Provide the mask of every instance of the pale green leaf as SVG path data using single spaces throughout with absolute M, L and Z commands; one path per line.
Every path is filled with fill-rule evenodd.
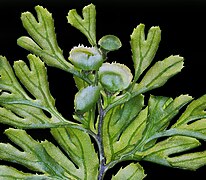
M 54 107 L 55 101 L 54 103 L 54 99 L 50 94 L 48 82 L 46 69 L 43 62 L 39 58 L 35 56 L 30 54 L 28 57 L 29 63 L 30 63 L 30 67 L 28 67 L 24 61 L 18 60 L 20 61 L 15 61 L 14 66 L 14 68 L 16 75 L 27 90 L 37 99 L 40 106 L 50 107 Z
M 53 128 L 51 131 L 53 136 L 65 151 L 70 158 L 76 165 L 77 166 L 80 173 L 80 179 L 96 179 L 98 174 L 98 167 L 99 163 L 98 158 L 93 145 L 90 138 L 88 134 L 82 131 L 76 129 L 70 128 Z
M 114 142 L 113 148 L 116 153 L 116 157 L 121 159 L 122 156 L 124 156 L 124 154 L 132 150 L 137 146 L 137 142 L 143 138 L 142 135 L 144 131 L 146 126 L 146 122 L 148 114 L 148 108 L 146 108 L 140 112 L 138 116 L 134 119 L 122 133 L 118 141 Z
M 123 94 L 118 96 L 114 97 L 110 103 L 105 109 L 105 113 L 106 113 L 113 108 L 119 105 L 123 104 L 127 102 L 131 99 L 141 94 L 141 93 L 138 94 L 134 96 L 131 96 L 131 93 L 127 92 Z
M 129 101 L 124 105 L 118 106 L 109 111 L 104 120 L 104 132 L 103 140 L 105 148 L 105 154 L 107 158 L 108 162 L 112 160 L 116 160 L 129 157 L 137 151 L 141 151 L 148 148 L 153 146 L 157 138 L 165 136 L 175 135 L 179 134 L 195 136 L 201 139 L 205 138 L 205 135 L 196 132 L 192 132 L 188 130 L 184 130 L 184 132 L 179 130 L 168 131 L 164 131 L 168 126 L 170 122 L 177 114 L 182 107 L 193 99 L 187 95 L 182 95 L 174 99 L 166 97 L 158 96 L 151 96 L 149 100 L 149 106 L 140 112 L 135 108 L 139 107 L 143 107 L 143 100 L 144 99 L 140 100 L 141 96 L 134 98 Z M 118 126 L 119 123 L 125 123 L 126 126 Z M 127 115 L 134 115 L 131 121 L 129 116 Z M 129 109 L 122 109 L 126 106 Z M 139 104 L 142 100 L 142 104 L 138 105 Z M 139 158 L 137 156 L 133 158 Z M 134 111 L 135 113 L 129 112 Z M 123 119 L 125 121 L 120 121 Z M 122 131 L 122 127 L 124 128 Z
M 58 112 L 55 107 L 54 100 L 50 93 L 47 78 L 46 69 L 43 62 L 38 58 L 33 55 L 29 55 L 28 57 L 30 64 L 30 68 L 22 61 L 16 61 L 14 67 L 15 71 L 21 82 L 27 89 L 30 94 L 29 96 L 21 86 L 14 74 L 13 70 L 8 62 L 5 57 L 0 57 L 0 86 L 1 92 L 0 99 L 0 103 L 2 107 L 0 107 L 0 122 L 2 123 L 9 124 L 16 127 L 25 128 L 35 128 L 52 127 L 69 124 Z M 44 110 L 51 114 L 51 118 L 45 115 Z
M 157 126 L 161 125 L 161 122 L 156 124 L 149 122 L 146 130 L 146 134 L 148 134 L 148 138 L 150 136 L 145 142 L 146 144 L 150 142 L 154 142 L 152 141 L 161 137 L 172 136 L 179 135 L 191 137 L 202 140 L 206 141 L 206 136 L 205 132 L 206 128 L 205 125 L 205 121 L 204 119 L 198 120 L 192 123 L 188 124 L 189 120 L 190 117 L 197 119 L 205 116 L 205 112 L 204 111 L 205 107 L 204 102 L 204 95 L 203 97 L 199 99 L 192 102 L 187 108 L 183 114 L 180 118 L 180 120 L 183 116 L 182 121 L 179 121 L 169 129 L 167 130 L 162 129 L 162 131 L 158 130 L 160 128 Z M 181 96 L 177 98 L 176 99 L 176 103 L 174 103 L 174 104 L 182 106 L 191 100 L 192 98 L 188 96 Z M 157 107 L 155 114 L 151 114 L 152 120 L 153 122 L 156 114 L 158 117 L 158 111 L 157 109 L 162 109 L 160 108 L 154 104 Z M 192 116 L 192 112 L 194 115 L 196 116 Z M 153 125 L 156 128 L 152 128 Z M 189 118 L 184 118 L 188 116 Z M 183 104 L 180 103 L 182 102 Z
M 0 165 L 0 179 L 3 180 L 14 180 L 19 179 L 36 180 L 42 180 L 44 179 L 49 180 L 53 180 L 53 178 L 48 175 L 39 175 L 35 174 L 25 173 L 21 171 L 19 171 L 16 169 L 12 167 Z
M 198 99 L 193 101 L 189 104 L 187 108 L 178 120 L 173 126 L 174 127 L 178 127 L 178 128 L 185 125 L 186 124 L 192 121 L 193 121 L 204 118 L 206 117 L 206 95 L 204 95 Z
M 27 31 L 31 38 L 26 36 L 22 36 L 17 40 L 17 44 L 25 49 L 42 58 L 42 59 L 47 65 L 59 68 L 83 79 L 88 83 L 90 84 L 91 82 L 87 77 L 74 68 L 72 64 L 65 60 L 62 50 L 59 47 L 56 38 L 54 23 L 51 13 L 46 9 L 41 6 L 36 6 L 35 9 L 37 13 L 37 17 L 38 21 L 37 21 L 32 13 L 28 12 L 22 13 L 21 19 L 24 27 Z
M 141 153 L 143 154 L 140 155 L 144 156 L 144 160 L 153 162 L 167 166 L 171 166 L 170 161 L 169 163 L 168 158 L 170 155 L 174 155 L 177 153 L 181 153 L 199 146 L 200 144 L 200 142 L 194 138 L 182 136 L 174 136 L 160 142 L 159 142 L 151 148 Z M 137 154 L 138 156 L 138 151 Z
M 158 96 L 151 96 L 148 103 L 148 110 L 147 125 L 145 129 L 143 134 L 143 138 L 141 144 L 140 142 L 141 147 L 139 148 L 145 148 L 142 143 L 143 142 L 144 142 L 148 145 L 147 146 L 152 146 L 155 142 L 156 141 L 152 141 L 148 144 L 148 139 L 152 137 L 154 135 L 165 130 L 168 126 L 170 122 L 177 114 L 182 107 L 193 99 L 191 97 L 187 95 L 182 95 L 174 99 L 166 97 Z
M 124 168 L 123 169 L 121 168 L 116 175 L 112 177 L 112 180 L 141 180 L 145 178 L 146 176 L 142 167 L 139 163 L 132 163 L 128 165 Z
M 17 99 L 21 99 L 23 98 L 27 99 L 29 98 L 27 94 L 25 92 L 16 78 L 12 69 L 12 68 L 6 58 L 7 57 L 0 56 L 0 80 L 1 98 L 1 102 L 4 102 L 6 97 L 7 101 L 9 99 L 13 99 L 13 98 Z
M 95 46 L 96 44 L 96 13 L 95 6 L 92 4 L 89 5 L 84 7 L 82 11 L 83 18 L 77 13 L 76 9 L 73 9 L 69 11 L 67 18 L 69 23 L 76 28 L 82 32 L 88 39 L 88 40 L 92 46 Z
M 88 85 L 85 81 L 80 78 L 76 76 L 72 77 L 74 78 L 75 83 L 78 90 L 80 90 L 88 86 Z
M 69 124 L 69 121 L 68 124 L 65 120 L 64 122 L 59 119 L 57 119 L 54 117 L 50 118 L 44 114 L 44 113 L 41 109 L 27 105 L 19 104 L 3 104 L 4 108 L 0 107 L 0 121 L 1 123 L 10 125 L 14 127 L 22 128 L 26 129 L 31 128 L 41 128 L 58 127 L 60 126 Z
M 159 27 L 151 27 L 149 31 L 146 40 L 144 31 L 145 27 L 143 24 L 139 24 L 134 30 L 131 36 L 131 42 L 132 56 L 134 64 L 135 72 L 135 76 L 134 81 L 137 81 L 139 77 L 145 69 L 149 66 L 153 59 L 155 55 L 158 48 L 161 37 L 161 31 Z
M 51 13 L 49 13 L 47 9 L 46 9 L 41 6 L 36 6 L 35 9 L 37 13 L 38 22 L 35 18 L 32 13 L 28 12 L 22 13 L 21 19 L 24 27 L 27 31 L 31 37 L 31 38 L 24 36 L 19 38 L 17 42 L 19 46 L 20 46 L 28 50 L 42 58 L 49 66 L 52 66 L 68 71 L 69 68 L 71 68 L 71 64 L 70 64 L 64 59 L 62 51 L 59 47 L 57 43 L 54 25 L 53 19 Z
M 182 129 L 183 129 L 195 131 L 206 135 L 206 119 L 200 119 L 202 120 L 198 120 L 190 124 L 184 124 L 177 128 Z
M 149 143 L 149 142 L 158 138 L 163 137 L 171 136 L 180 135 L 185 136 L 192 137 L 206 141 L 206 135 L 200 132 L 193 130 L 189 130 L 182 128 L 171 128 L 171 129 L 163 131 L 158 133 L 158 132 L 156 133 L 148 139 L 146 140 L 145 144 Z
M 130 145 L 134 146 L 135 142 L 131 141 L 132 139 L 132 135 L 134 134 L 130 134 L 130 140 L 129 138 L 126 144 L 118 145 L 119 138 L 122 143 L 122 140 L 120 139 L 122 134 L 127 135 L 123 133 L 131 123 L 136 120 L 136 118 L 144 105 L 144 97 L 141 95 L 138 96 L 130 100 L 126 103 L 122 105 L 117 106 L 109 111 L 106 115 L 104 119 L 103 130 L 103 139 L 105 155 L 108 162 L 109 162 L 113 159 L 118 155 L 118 151 L 124 150 L 127 151 L 129 147 L 130 150 Z M 133 123 L 137 126 L 132 127 L 136 130 L 140 129 L 138 132 L 141 132 L 141 128 L 139 124 L 136 122 Z M 138 135 L 141 136 L 141 133 Z
M 145 92 L 162 86 L 167 82 L 167 80 L 179 72 L 180 72 L 183 67 L 183 58 L 179 56 L 170 56 L 162 61 L 160 61 L 156 62 L 147 72 L 143 78 L 137 86 L 137 91 Z
M 87 86 L 91 84 L 92 83 L 88 83 L 90 82 L 94 82 L 95 80 L 95 75 L 92 73 L 87 73 L 89 74 L 85 73 L 85 75 L 89 80 L 89 82 L 84 80 L 82 80 L 84 79 L 77 76 L 73 76 L 75 84 L 78 90 L 80 90 L 87 87 Z M 84 74 L 84 71 L 80 72 L 83 74 Z
M 0 159 L 20 164 L 36 172 L 42 173 L 46 175 L 49 175 L 54 178 L 59 179 L 80 179 L 79 177 L 81 173 L 75 166 L 73 162 L 68 159 L 61 151 L 58 147 L 47 141 L 39 142 L 36 141 L 23 130 L 13 129 L 7 129 L 5 132 L 8 137 L 17 145 L 23 150 L 20 150 L 10 144 L 0 143 Z
M 176 157 L 168 158 L 168 161 L 172 166 L 184 169 L 192 170 L 196 170 L 201 167 L 206 165 L 206 151 L 201 152 L 190 153 L 182 155 Z
M 137 153 L 137 157 L 138 155 L 145 156 L 144 160 L 153 162 L 167 166 L 175 167 L 192 170 L 195 170 L 202 166 L 206 165 L 206 153 L 205 151 L 201 152 L 187 153 L 187 150 L 190 150 L 195 148 L 201 145 L 201 143 L 196 139 L 201 139 L 206 140 L 206 135 L 200 132 L 194 130 L 197 130 L 195 129 L 190 130 L 184 129 L 170 129 L 164 132 L 160 133 L 159 132 L 159 137 L 170 136 L 174 136 L 158 143 L 151 148 L 139 154 Z M 152 137 L 157 139 L 158 134 L 157 132 L 156 137 Z M 182 153 L 182 155 L 175 155 L 178 153 Z M 190 127 L 191 129 L 191 126 L 189 126 L 186 128 Z M 182 135 L 180 136 L 175 136 L 177 135 Z M 195 127 L 194 124 L 193 127 Z
M 147 151 L 142 153 L 146 156 L 145 157 L 144 160 L 153 162 L 167 166 L 174 167 L 176 167 L 184 169 L 195 170 L 201 167 L 202 166 L 206 165 L 206 151 L 201 152 L 187 153 L 186 152 L 191 149 L 198 147 L 200 144 L 200 142 L 194 138 L 187 137 L 183 136 L 173 136 L 175 137 L 168 138 L 168 139 L 158 143 L 153 147 Z M 178 153 L 182 153 L 185 152 L 186 154 L 174 156 Z

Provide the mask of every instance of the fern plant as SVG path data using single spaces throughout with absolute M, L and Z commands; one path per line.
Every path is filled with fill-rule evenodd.
M 159 27 L 151 27 L 146 36 L 144 30 L 144 24 L 140 24 L 133 30 L 130 41 L 134 66 L 134 73 L 125 65 L 115 62 L 107 62 L 109 52 L 117 50 L 121 47 L 121 41 L 115 35 L 105 35 L 100 40 L 96 41 L 96 12 L 95 5 L 91 4 L 83 8 L 82 17 L 74 9 L 69 11 L 67 18 L 69 23 L 84 34 L 92 47 L 79 45 L 71 49 L 69 57 L 65 58 L 57 42 L 52 15 L 44 8 L 36 5 L 37 19 L 29 12 L 22 13 L 21 20 L 29 35 L 20 37 L 17 41 L 18 45 L 29 51 L 28 64 L 21 60 L 14 62 L 13 69 L 5 57 L 0 56 L 0 123 L 12 126 L 4 132 L 13 143 L 0 143 L 0 159 L 25 166 L 30 172 L 23 172 L 13 167 L 5 165 L 0 165 L 0 179 L 55 179 L 88 180 L 95 179 L 102 180 L 106 172 L 120 162 L 133 160 L 132 162 L 112 176 L 112 180 L 130 179 L 141 180 L 146 176 L 139 161 L 148 161 L 170 167 L 192 170 L 196 170 L 206 164 L 206 151 L 195 152 L 190 150 L 200 146 L 202 140 L 206 141 L 206 94 L 195 100 L 190 95 L 181 95 L 174 98 L 150 95 L 150 97 L 145 97 L 150 90 L 161 87 L 173 76 L 182 70 L 184 58 L 177 55 L 170 56 L 151 65 L 161 39 L 161 31 Z M 74 110 L 73 119 L 66 119 L 60 114 L 55 106 L 55 100 L 50 92 L 47 77 L 46 65 L 57 68 L 72 74 L 77 88 L 77 92 L 74 98 Z M 49 128 L 52 136 L 57 142 L 39 141 L 35 140 L 27 133 L 26 129 L 44 129 Z M 180 109 L 183 114 L 179 115 Z

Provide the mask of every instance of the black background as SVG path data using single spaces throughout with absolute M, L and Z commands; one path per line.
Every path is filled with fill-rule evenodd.
M 59 45 L 64 51 L 65 57 L 67 57 L 71 48 L 79 44 L 89 45 L 86 39 L 82 34 L 67 23 L 66 16 L 69 10 L 75 8 L 80 14 L 82 8 L 92 2 L 96 5 L 97 13 L 97 39 L 107 34 L 113 34 L 118 36 L 122 42 L 123 46 L 120 50 L 109 54 L 110 61 L 115 61 L 123 63 L 127 65 L 132 69 L 131 51 L 129 43 L 130 35 L 135 27 L 140 23 L 146 24 L 146 32 L 152 26 L 160 26 L 162 33 L 162 39 L 155 60 L 161 60 L 173 54 L 182 55 L 185 59 L 185 67 L 180 74 L 177 75 L 167 82 L 166 86 L 149 93 L 156 95 L 161 95 L 175 97 L 181 94 L 187 94 L 192 95 L 195 99 L 206 93 L 205 66 L 206 37 L 205 28 L 206 23 L 205 19 L 206 7 L 206 1 L 202 0 L 161 0 L 119 0 L 92 0 L 1 0 L 0 3 L 0 54 L 7 57 L 10 62 L 21 59 L 26 60 L 27 51 L 17 46 L 16 39 L 21 36 L 27 34 L 21 24 L 20 18 L 21 12 L 32 11 L 35 15 L 34 6 L 41 5 L 47 8 L 53 15 L 55 22 L 57 37 Z M 51 91 L 56 100 L 57 107 L 62 114 L 67 118 L 71 118 L 71 113 L 73 109 L 73 96 L 76 90 L 73 84 L 71 75 L 54 68 L 48 68 L 48 72 Z M 184 178 L 191 179 L 205 179 L 206 168 L 204 167 L 194 172 L 169 168 L 150 163 L 142 162 L 147 175 L 146 179 L 150 180 L 175 178 L 177 180 Z M 43 134 L 40 138 L 44 139 Z M 111 174 L 111 170 L 107 173 Z

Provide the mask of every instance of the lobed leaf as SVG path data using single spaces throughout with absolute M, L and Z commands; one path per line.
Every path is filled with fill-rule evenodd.
M 199 152 L 187 153 L 187 151 L 197 147 L 201 144 L 199 141 L 194 138 L 183 136 L 175 136 L 167 139 L 158 143 L 153 147 L 145 152 L 144 151 L 145 156 L 144 160 L 153 162 L 167 166 L 174 167 L 191 170 L 195 170 L 205 165 L 206 165 L 206 153 L 205 151 Z M 183 153 L 179 156 L 178 153 Z
M 77 13 L 76 9 L 73 9 L 69 11 L 67 18 L 69 23 L 76 28 L 82 32 L 87 38 L 89 42 L 92 46 L 95 46 L 96 44 L 96 13 L 95 6 L 92 4 L 89 5 L 84 7 L 82 11 L 83 17 L 83 18 Z
M 166 131 L 166 129 L 173 118 L 179 111 L 183 106 L 192 100 L 192 97 L 186 95 L 182 95 L 174 99 L 166 97 L 158 96 L 151 96 L 149 100 L 149 105 L 145 109 L 138 111 L 130 122 L 129 117 L 125 119 L 124 123 L 128 123 L 127 126 L 124 126 L 124 130 L 118 129 L 119 135 L 115 138 L 114 134 L 115 130 L 114 125 L 110 122 L 114 122 L 115 125 L 119 123 L 118 118 L 122 116 L 122 113 L 126 114 L 127 112 L 121 111 L 120 107 L 124 107 L 123 105 L 119 106 L 119 110 L 117 107 L 112 110 L 114 111 L 109 111 L 103 122 L 108 124 L 108 126 L 105 125 L 104 135 L 103 140 L 105 148 L 105 154 L 107 158 L 108 162 L 113 161 L 132 159 L 139 160 L 142 158 L 142 154 L 140 152 L 152 147 L 155 143 L 157 138 L 168 136 L 172 136 L 180 134 L 183 135 L 188 135 L 202 139 L 205 139 L 205 136 L 200 133 L 186 130 L 179 130 L 175 129 Z M 130 110 L 135 110 L 137 104 L 141 102 L 140 100 L 134 98 L 132 102 L 130 99 Z M 144 107 L 139 105 L 140 108 Z M 136 156 L 133 155 L 137 152 Z
M 77 114 L 73 116 L 83 124 L 81 126 L 64 119 L 55 107 L 55 101 L 49 90 L 46 69 L 41 59 L 33 55 L 28 56 L 30 68 L 21 60 L 14 63 L 14 73 L 6 58 L 0 56 L 0 122 L 20 128 L 52 128 L 51 133 L 61 147 L 64 152 L 50 142 L 46 141 L 39 142 L 35 140 L 23 130 L 9 128 L 4 132 L 16 146 L 8 143 L 0 143 L 0 159 L 23 165 L 35 173 L 23 173 L 15 168 L 0 165 L 0 178 L 9 179 L 98 179 L 98 171 L 109 169 L 119 162 L 124 160 L 149 161 L 167 166 L 193 170 L 206 165 L 206 151 L 191 153 L 187 152 L 201 145 L 199 139 L 206 141 L 206 111 L 206 95 L 192 102 L 172 127 L 168 129 L 171 121 L 177 114 L 183 106 L 191 101 L 193 97 L 182 95 L 174 99 L 160 96 L 151 96 L 148 102 L 148 106 L 144 108 L 144 97 L 142 93 L 160 87 L 183 68 L 183 58 L 179 56 L 171 56 L 154 64 L 145 74 L 140 82 L 135 83 L 152 62 L 158 48 L 161 37 L 160 27 L 151 27 L 145 39 L 144 25 L 140 24 L 134 30 L 131 36 L 131 46 L 135 72 L 132 88 L 118 96 L 108 99 L 106 92 L 102 92 L 103 99 L 104 109 L 100 109 L 102 119 L 95 119 L 95 107 L 91 108 L 96 103 L 82 104 L 81 100 L 86 95 L 77 96 L 76 110 L 82 111 L 83 115 Z M 36 5 L 37 19 L 29 12 L 23 13 L 21 17 L 23 25 L 31 37 L 21 36 L 17 42 L 20 46 L 30 51 L 41 58 L 47 65 L 57 67 L 73 74 L 77 88 L 81 93 L 83 88 L 87 89 L 92 84 L 102 81 L 91 73 L 81 71 L 65 60 L 62 52 L 57 43 L 52 15 L 44 8 Z M 95 5 L 91 4 L 82 9 L 82 18 L 75 9 L 69 11 L 67 18 L 69 23 L 84 34 L 92 46 L 96 46 L 96 12 Z M 120 179 L 143 179 L 145 176 L 143 168 L 137 163 L 131 163 L 113 176 L 111 180 Z M 117 49 L 122 45 L 117 37 L 110 35 L 102 37 L 99 42 L 103 54 Z M 99 168 L 99 160 L 89 135 L 94 137 L 97 142 L 100 153 L 100 163 L 106 162 L 105 166 Z M 99 54 L 100 64 L 92 68 L 88 66 L 85 70 L 98 70 L 102 62 L 102 55 Z M 79 58 L 77 51 L 73 50 L 72 59 Z M 111 87 L 109 91 L 113 92 L 114 85 L 109 82 Z M 87 55 L 82 48 L 82 55 L 88 59 Z M 126 87 L 117 90 L 125 90 L 131 82 L 127 82 Z M 168 137 L 157 142 L 157 138 Z M 111 74 L 103 79 L 108 79 Z M 101 92 L 98 88 L 97 95 Z M 20 84 L 14 74 L 21 82 Z M 45 111 L 51 115 L 46 115 Z
M 60 149 L 51 143 L 47 141 L 39 142 L 36 141 L 23 130 L 15 129 L 10 128 L 5 131 L 6 135 L 17 145 L 23 150 L 20 150 L 10 144 L 0 143 L 0 159 L 20 164 L 24 166 L 33 171 L 43 173 L 43 175 L 48 175 L 53 178 L 60 179 L 78 179 L 79 174 L 79 170 L 75 166 L 60 150 Z
M 132 163 L 128 165 L 124 168 L 123 169 L 121 168 L 116 175 L 112 177 L 112 180 L 141 180 L 145 178 L 147 176 L 144 173 L 144 171 L 142 167 L 139 163 Z
M 10 125 L 15 127 L 27 129 L 30 128 L 41 128 L 58 127 L 64 125 L 69 125 L 69 122 L 62 122 L 59 117 L 57 120 L 55 117 L 50 118 L 44 114 L 44 113 L 41 109 L 27 105 L 17 104 L 4 104 L 3 107 L 0 108 L 0 121 L 1 123 Z
M 198 120 L 190 124 L 186 124 L 182 125 L 177 129 L 183 129 L 190 130 L 201 133 L 202 134 L 206 135 L 206 119 L 202 119 Z
M 116 159 L 119 158 L 123 157 L 125 154 L 131 151 L 136 147 L 138 142 L 144 137 L 142 136 L 146 126 L 146 121 L 148 113 L 148 108 L 146 108 L 142 110 L 138 115 L 125 129 L 122 133 L 118 141 L 114 142 L 113 147 L 115 153 L 116 151 Z
M 206 140 L 205 128 L 205 119 L 196 120 L 205 116 L 204 110 L 205 108 L 204 101 L 205 97 L 204 96 L 196 100 L 195 100 L 190 103 L 185 111 L 174 126 L 168 130 L 164 130 L 158 133 L 158 130 L 156 129 L 157 133 L 156 133 L 148 139 L 145 144 L 150 143 L 154 140 L 161 137 L 170 136 L 174 136 L 158 143 L 152 147 L 145 151 L 143 151 L 143 154 L 136 152 L 136 156 L 139 157 L 140 155 L 145 156 L 144 159 L 150 161 L 154 162 L 168 166 L 175 167 L 192 170 L 195 170 L 202 166 L 206 165 L 205 151 L 199 152 L 187 153 L 187 150 L 200 146 L 201 143 L 196 139 Z M 196 121 L 192 122 L 194 123 L 187 124 L 191 119 Z M 152 132 L 151 128 L 148 132 Z M 182 153 L 179 155 L 176 153 Z M 150 115 L 153 117 L 155 115 Z M 158 125 L 154 126 L 157 127 Z
M 146 144 L 147 146 L 147 144 L 152 142 L 152 141 L 157 139 L 161 137 L 166 137 L 179 135 L 183 136 L 192 137 L 198 139 L 200 139 L 206 141 L 206 135 L 200 132 L 193 130 L 189 130 L 181 128 L 171 128 L 171 129 L 160 132 L 155 133 L 155 134 L 145 141 L 144 144 Z
M 174 99 L 166 97 L 158 96 L 151 96 L 148 103 L 148 113 L 146 123 L 147 125 L 143 133 L 143 137 L 140 144 L 141 144 L 142 148 L 146 148 L 150 146 L 154 145 L 155 141 L 148 141 L 151 137 L 160 132 L 164 132 L 164 131 L 168 126 L 170 122 L 177 114 L 182 107 L 192 100 L 192 97 L 191 97 L 187 95 L 182 95 Z M 147 147 L 144 147 L 143 143 L 141 142 L 145 142 Z
M 145 26 L 144 24 L 140 24 L 134 29 L 132 34 L 130 43 L 131 43 L 132 54 L 132 58 L 134 63 L 135 73 L 134 81 L 137 81 L 139 77 L 143 72 L 151 63 L 155 55 L 159 45 L 159 43 L 161 39 L 161 31 L 159 27 L 151 27 L 149 30 L 147 37 L 147 39 L 145 39 L 145 34 L 144 32 Z
M 109 111 L 106 115 L 104 119 L 103 130 L 103 139 L 105 155 L 108 163 L 109 162 L 115 159 L 116 155 L 123 150 L 127 150 L 130 149 L 130 146 L 135 144 L 132 140 L 132 135 L 134 134 L 126 134 L 125 130 L 129 127 L 130 131 L 134 131 L 137 130 L 137 134 L 142 135 L 138 133 L 142 130 L 139 123 L 135 121 L 139 120 L 137 117 L 142 108 L 144 104 L 144 97 L 141 95 L 138 96 L 130 100 L 126 103 L 122 105 L 117 106 Z M 123 144 L 122 139 L 123 141 L 126 135 L 129 139 L 124 143 Z M 137 125 L 132 127 L 131 128 L 130 124 Z M 138 128 L 140 128 L 140 129 L 138 132 Z
M 79 175 L 80 179 L 93 179 L 97 178 L 98 174 L 98 169 L 99 163 L 98 158 L 93 145 L 90 138 L 88 134 L 82 131 L 76 129 L 70 128 L 53 128 L 51 131 L 52 134 L 57 141 L 67 154 L 70 158 L 75 164 L 77 166 L 80 173 Z
M 162 131 L 157 129 L 159 128 L 158 126 L 162 124 L 160 123 L 159 123 L 155 126 L 155 129 L 149 128 L 149 126 L 152 126 L 152 123 L 150 122 L 147 127 L 149 129 L 148 133 L 151 134 L 153 133 L 151 132 L 157 132 L 153 134 L 150 138 L 146 140 L 146 144 L 151 141 L 161 137 L 171 136 L 180 135 L 185 136 L 192 137 L 206 141 L 206 137 L 205 130 L 206 130 L 205 123 L 205 119 L 201 119 L 193 122 L 194 123 L 187 124 L 188 120 L 182 122 L 185 122 L 181 124 L 178 124 L 179 121 L 169 129 L 167 130 L 162 129 Z M 183 114 L 180 118 L 181 119 L 186 113 L 186 118 L 188 114 L 189 114 L 190 115 L 191 110 L 195 115 L 195 110 L 193 109 L 198 109 L 199 105 L 204 109 L 204 104 L 203 106 L 198 103 L 196 103 L 201 101 L 198 101 L 203 98 L 201 98 L 197 100 L 196 100 L 189 104 L 187 108 Z M 176 104 L 175 102 L 176 106 L 177 104 L 182 105 L 180 104 L 182 100 L 185 101 L 185 104 L 191 100 L 192 98 L 188 96 L 181 96 L 178 98 L 176 98 Z M 200 109 L 199 115 L 196 114 L 199 118 L 204 117 L 204 111 L 201 111 Z M 196 107 L 195 103 L 199 104 L 197 107 Z M 151 116 L 151 117 L 155 117 L 152 113 Z M 181 101 L 178 101 L 177 99 L 182 99 Z M 191 107 L 193 108 L 190 109 L 190 106 Z M 184 103 L 182 104 L 183 106 L 184 104 Z M 190 112 L 187 114 L 188 113 L 185 112 Z M 186 100 L 188 99 L 189 101 Z
M 15 73 L 16 75 L 27 90 L 37 99 L 40 106 L 50 107 L 54 107 L 55 101 L 54 103 L 54 99 L 51 95 L 49 90 L 49 86 L 48 82 L 46 69 L 43 62 L 39 58 L 35 56 L 30 54 L 29 56 L 28 54 L 28 58 L 30 65 L 30 70 L 29 68 L 24 61 L 17 61 L 14 63 L 14 67 Z
M 22 98 L 29 99 L 28 95 L 25 92 L 16 78 L 11 66 L 10 65 L 6 58 L 2 56 L 0 56 L 0 82 L 1 98 L 1 102 L 4 102 L 6 98 L 7 99 L 20 99 Z
M 46 9 L 41 6 L 36 6 L 35 9 L 37 13 L 38 22 L 35 18 L 32 13 L 28 12 L 22 13 L 21 19 L 24 27 L 32 38 L 25 36 L 20 37 L 17 41 L 18 45 L 35 54 L 42 58 L 49 66 L 52 66 L 68 71 L 69 68 L 72 68 L 71 64 L 66 61 L 63 56 L 62 50 L 59 47 L 57 42 L 56 37 L 53 19 L 51 13 L 49 13 L 47 9 Z
M 148 148 L 153 146 L 157 138 L 165 136 L 175 135 L 179 133 L 188 135 L 189 131 L 178 131 L 168 132 L 168 134 L 164 131 L 168 126 L 170 122 L 183 106 L 192 100 L 192 97 L 186 95 L 182 95 L 174 99 L 166 97 L 158 96 L 151 96 L 149 100 L 149 105 L 145 109 L 141 110 L 143 106 L 143 96 L 138 96 L 132 99 L 123 105 L 118 106 L 109 111 L 104 120 L 103 135 L 103 140 L 105 148 L 105 154 L 107 158 L 108 162 L 124 158 L 128 158 L 137 151 L 141 151 Z M 206 138 L 202 134 L 193 132 L 191 136 L 202 138 Z M 122 123 L 122 126 L 118 125 Z M 137 156 L 134 158 L 138 158 Z
M 204 95 L 198 99 L 193 101 L 189 104 L 187 108 L 184 112 L 180 117 L 177 122 L 172 126 L 174 127 L 181 128 L 181 126 L 183 126 L 188 123 L 192 121 L 193 121 L 204 118 L 206 117 L 206 110 L 205 112 L 206 106 L 206 95 Z
M 154 64 L 147 72 L 143 78 L 137 86 L 135 90 L 138 91 L 144 92 L 160 87 L 166 83 L 169 78 L 170 78 L 179 72 L 180 72 L 183 67 L 183 58 L 179 56 L 171 56 L 161 61 L 159 61 Z
M 196 170 L 201 167 L 206 165 L 206 151 L 204 151 L 200 152 L 190 153 L 186 154 L 171 158 L 168 158 L 169 163 L 173 166 L 176 167 L 184 169 L 192 170 Z
M 192 149 L 197 147 L 200 146 L 200 142 L 194 138 L 182 136 L 172 136 L 174 137 L 167 138 L 167 139 L 160 142 L 159 142 L 151 148 L 143 152 L 143 156 L 144 156 L 143 160 L 154 162 L 160 164 L 167 166 L 172 166 L 172 165 L 169 160 L 169 156 L 173 155 L 174 156 L 175 154 L 185 152 Z M 138 155 L 138 152 L 135 154 Z
M 112 102 L 107 108 L 106 111 L 108 111 L 114 107 L 118 105 L 120 105 L 126 102 L 130 99 L 141 94 L 153 89 L 163 86 L 167 81 L 167 80 L 173 76 L 177 73 L 180 72 L 183 67 L 183 58 L 178 56 L 171 56 L 162 61 L 159 61 L 152 66 L 147 72 L 143 78 L 140 82 L 141 83 L 135 83 L 133 89 L 132 88 L 130 95 L 129 93 L 126 93 L 120 98 L 116 101 Z
M 14 67 L 16 74 L 20 80 L 22 84 L 26 87 L 30 95 L 28 95 L 16 78 L 12 69 L 6 58 L 0 56 L 0 87 L 1 91 L 0 100 L 0 105 L 3 107 L 0 107 L 0 122 L 2 123 L 9 124 L 16 127 L 25 128 L 37 128 L 53 127 L 63 125 L 67 125 L 70 123 L 64 119 L 58 112 L 55 107 L 55 103 L 53 98 L 49 90 L 47 78 L 46 69 L 43 62 L 38 58 L 33 55 L 29 55 L 28 57 L 30 64 L 30 69 L 23 61 L 19 61 L 15 62 Z M 44 110 L 51 114 L 51 118 L 44 114 Z
M 36 175 L 28 173 L 25 173 L 21 171 L 19 171 L 16 169 L 15 168 L 6 166 L 0 165 L 0 180 L 1 178 L 5 180 L 20 179 L 29 179 L 27 180 L 31 179 L 40 180 L 44 179 L 51 180 L 54 178 L 50 177 L 48 176 L 50 175 L 37 175 L 36 173 Z

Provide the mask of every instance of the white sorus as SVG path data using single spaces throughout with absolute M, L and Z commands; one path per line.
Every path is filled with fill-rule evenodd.
M 100 87 L 98 86 L 89 86 L 85 88 L 80 90 L 75 96 L 74 103 L 76 112 L 81 113 L 87 112 L 89 110 L 95 105 L 98 100 L 100 96 Z
M 133 77 L 133 76 L 129 68 L 123 64 L 115 63 L 109 64 L 111 63 L 105 63 L 100 67 L 99 72 L 99 78 L 100 82 L 105 89 L 110 92 L 116 92 L 121 91 L 127 88 L 131 82 Z
M 71 61 L 74 66 L 80 69 L 88 71 L 89 70 L 98 70 L 100 66 L 101 66 L 103 62 L 103 58 L 99 50 L 95 47 L 85 47 L 82 45 L 80 46 L 74 47 L 70 52 L 69 60 Z

